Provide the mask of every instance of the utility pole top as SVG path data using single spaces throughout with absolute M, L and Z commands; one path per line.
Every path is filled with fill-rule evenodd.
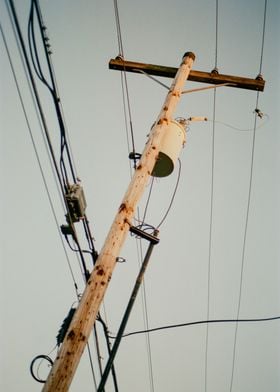
M 264 91 L 265 82 L 260 74 L 255 79 L 221 74 L 215 69 L 211 72 L 206 72 L 191 70 L 187 80 L 198 82 L 207 83 L 218 85 L 223 84 L 227 84 L 227 87 L 233 87 L 251 90 L 260 91 Z M 111 59 L 109 63 L 109 68 L 115 70 L 138 73 L 144 72 L 149 75 L 160 76 L 170 78 L 174 78 L 178 70 L 178 68 L 136 62 L 131 61 L 127 61 L 119 56 L 115 59 Z M 186 53 L 187 54 L 194 59 L 195 55 L 191 52 Z

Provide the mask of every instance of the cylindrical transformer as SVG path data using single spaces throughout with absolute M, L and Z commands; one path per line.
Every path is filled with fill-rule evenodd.
M 158 157 L 152 172 L 152 176 L 157 177 L 163 177 L 167 176 L 173 172 L 176 162 L 179 156 L 180 152 L 186 141 L 186 132 L 184 126 L 178 122 L 173 120 L 167 124 L 155 125 L 161 127 L 160 133 L 161 131 L 163 134 L 159 151 Z

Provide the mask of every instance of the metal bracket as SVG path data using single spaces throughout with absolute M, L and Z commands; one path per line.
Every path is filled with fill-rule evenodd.
M 155 236 L 144 231 L 139 228 L 134 226 L 130 226 L 130 232 L 131 232 L 136 235 L 140 237 L 149 241 L 154 245 L 158 244 L 160 240 Z M 157 233 L 157 229 L 155 232 Z

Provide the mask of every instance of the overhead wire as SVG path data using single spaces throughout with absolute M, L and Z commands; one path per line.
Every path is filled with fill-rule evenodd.
M 69 165 L 72 174 L 73 182 L 77 183 L 77 178 L 75 174 L 76 168 L 70 143 L 67 139 L 67 129 L 62 106 L 58 91 L 58 89 L 51 57 L 51 53 L 49 49 L 48 37 L 46 35 L 46 29 L 39 4 L 37 0 L 33 0 L 32 3 L 35 7 L 37 15 L 39 27 L 44 48 L 52 86 L 48 88 L 51 92 L 55 106 L 61 134 L 61 154 L 60 159 L 61 171 L 65 178 L 64 185 L 67 190 L 68 180 L 66 167 L 64 162 L 63 153 L 65 148 Z M 86 281 L 89 276 L 82 253 L 90 253 L 93 261 L 93 265 L 95 264 L 97 257 L 97 253 L 95 249 L 89 224 L 86 214 L 82 220 L 84 231 L 90 251 L 82 250 L 80 246 L 76 232 L 73 232 L 73 238 L 78 249 L 73 250 L 80 254 L 81 261 Z M 100 373 L 102 373 L 101 356 L 96 325 L 94 325 L 93 329 Z M 89 346 L 88 344 L 88 349 L 90 357 L 92 372 L 93 370 L 91 355 Z M 35 53 L 37 53 L 36 43 L 34 37 L 33 44 Z M 37 61 L 39 65 L 39 62 L 38 56 L 36 56 Z M 46 79 L 42 76 L 43 82 Z M 49 85 L 46 81 L 45 84 Z M 72 226 L 73 230 L 74 226 Z
M 208 117 L 206 121 L 213 122 L 217 123 L 215 124 L 220 124 L 237 131 L 244 132 L 253 132 L 254 130 L 254 126 L 251 128 L 240 128 L 228 123 L 214 119 L 208 119 Z M 265 113 L 262 113 L 261 115 L 262 119 L 264 116 L 266 119 L 266 121 L 264 121 L 255 128 L 258 129 L 264 126 L 269 120 L 269 115 Z M 256 114 L 256 110 L 252 113 Z M 259 115 L 258 117 L 260 117 Z
M 62 191 L 63 193 L 63 184 L 59 169 L 56 160 L 54 152 L 52 145 L 48 128 L 45 116 L 42 107 L 35 81 L 32 73 L 30 64 L 28 58 L 25 44 L 22 35 L 13 1 L 14 0 L 6 0 L 6 4 L 11 21 L 11 22 L 14 27 L 13 20 L 14 20 L 16 30 L 22 52 L 25 62 L 27 69 L 28 74 L 31 84 L 40 116 L 44 131 L 46 136 L 47 142 L 51 155 L 56 174 Z
M 31 57 L 35 71 L 36 71 L 36 64 L 38 69 L 37 74 L 39 78 L 48 88 L 51 94 L 54 103 L 58 121 L 61 135 L 60 163 L 62 176 L 64 179 L 64 184 L 65 190 L 67 190 L 69 183 L 66 167 L 63 156 L 63 152 L 65 148 L 73 182 L 77 184 L 76 166 L 74 160 L 67 128 L 64 116 L 63 109 L 58 89 L 54 68 L 52 63 L 49 39 L 47 36 L 47 29 L 44 23 L 40 6 L 37 0 L 31 0 L 31 6 L 29 20 L 29 33 L 29 44 Z M 34 21 L 33 16 L 34 8 L 36 13 L 42 40 L 50 77 L 52 83 L 47 82 L 41 68 L 35 36 L 34 29 Z M 86 214 L 82 222 L 89 247 L 92 251 L 93 264 L 96 262 L 97 256 L 87 217 Z M 36 63 L 32 55 L 33 51 L 35 53 Z M 70 214 L 68 214 L 69 220 L 70 218 Z M 84 264 L 84 260 L 82 260 L 83 266 Z
M 245 256 L 247 241 L 248 228 L 252 194 L 253 174 L 254 170 L 255 154 L 256 134 L 258 114 L 256 112 L 254 122 L 254 129 L 252 139 L 250 168 L 249 181 L 246 212 L 244 233 L 243 238 L 242 252 L 240 273 L 239 288 L 238 297 L 237 314 L 236 318 L 238 319 L 240 314 L 241 305 L 243 288 L 244 268 L 245 262 Z M 239 323 L 236 323 L 235 327 L 234 336 L 234 342 L 232 360 L 232 366 L 231 373 L 230 386 L 229 390 L 232 392 L 236 360 L 237 352 L 237 343 L 238 329 Z M 264 0 L 264 10 L 263 17 L 262 38 L 260 59 L 259 74 L 261 74 L 262 70 L 263 56 L 265 36 L 266 17 L 267 7 L 267 0 Z M 259 92 L 257 92 L 256 101 L 256 108 L 258 108 L 259 96 Z
M 147 357 L 148 363 L 149 377 L 150 387 L 150 391 L 154 392 L 154 386 L 153 365 L 152 356 L 151 343 L 149 333 L 146 336 Z M 146 288 L 145 279 L 143 276 L 143 279 L 141 289 L 142 305 L 143 303 L 142 310 L 142 315 L 144 323 L 146 329 L 149 329 L 149 319 L 148 310 L 147 299 Z M 139 269 L 141 265 L 141 261 L 144 260 L 143 249 L 143 242 L 141 238 L 135 241 L 137 241 L 137 250 Z M 139 209 L 138 212 L 139 214 Z
M 18 48 L 20 43 L 21 50 L 19 50 L 22 54 L 25 61 L 25 65 L 27 69 L 26 75 L 31 84 L 37 107 L 39 111 L 41 121 L 40 121 L 43 128 L 51 158 L 60 187 L 65 203 L 66 209 L 68 209 L 67 203 L 64 197 L 65 187 L 65 182 L 58 168 L 58 166 L 54 152 L 48 127 L 39 95 L 33 75 L 28 57 L 26 48 L 21 31 L 13 1 L 14 0 L 6 0 L 6 4 L 12 25 L 14 26 L 12 19 L 13 18 L 15 24 L 16 36 L 19 40 L 19 45 L 17 40 Z M 85 262 L 82 253 L 80 255 L 83 266 L 85 266 Z M 33 5 L 34 0 L 31 0 Z M 68 210 L 69 217 L 70 215 Z
M 129 149 L 129 138 L 131 141 L 132 154 L 130 151 L 130 155 L 133 160 L 133 168 L 136 169 L 137 163 L 134 132 L 132 118 L 132 114 L 130 100 L 127 77 L 126 71 L 125 70 L 121 72 L 121 81 L 122 93 L 124 109 L 124 114 L 126 126 L 126 135 L 128 147 Z M 124 54 L 120 20 L 119 13 L 118 5 L 118 1 L 114 0 L 115 19 L 116 23 L 118 44 L 119 56 L 122 60 L 124 58 Z M 153 371 L 152 364 L 151 349 L 151 345 L 149 337 L 146 340 L 149 374 L 150 386 L 150 390 L 153 392 L 154 390 Z M 145 287 L 145 281 L 144 278 L 141 289 L 142 299 L 142 306 L 144 322 L 145 326 L 148 327 L 148 320 L 147 301 Z M 141 238 L 136 242 L 137 246 L 137 255 L 139 266 L 141 265 L 140 260 L 143 260 L 143 254 Z M 140 221 L 140 216 L 139 207 L 137 209 L 138 218 Z M 130 174 L 132 175 L 131 167 L 130 169 Z M 130 139 L 129 135 L 130 132 Z
M 122 87 L 124 85 L 124 89 L 122 88 L 123 94 L 125 94 L 127 113 L 128 111 L 128 117 L 130 133 L 132 148 L 132 152 L 135 156 L 136 151 L 135 148 L 135 141 L 133 125 L 132 120 L 132 115 L 130 102 L 129 91 L 128 87 L 127 74 L 125 70 L 121 72 Z M 119 53 L 119 57 L 120 59 L 124 59 L 123 41 L 122 40 L 121 29 L 119 13 L 118 5 L 118 1 L 114 0 L 115 20 L 116 20 L 117 34 Z M 136 167 L 137 161 L 135 157 L 134 158 L 134 169 L 136 169 Z
M 148 208 L 150 201 L 151 196 L 153 188 L 154 182 L 155 177 L 152 177 L 150 185 L 150 187 L 146 203 L 144 210 L 143 216 L 142 219 L 142 225 L 146 224 L 145 223 L 146 216 Z
M 65 148 L 69 166 L 72 175 L 72 179 L 74 183 L 77 181 L 74 169 L 73 160 L 70 154 L 70 150 L 68 146 L 68 142 L 66 138 L 66 127 L 62 111 L 62 107 L 59 94 L 56 80 L 53 66 L 51 57 L 50 44 L 47 42 L 48 38 L 46 35 L 46 27 L 43 21 L 41 10 L 39 4 L 37 0 L 31 0 L 32 4 L 35 8 L 36 12 L 44 50 L 49 72 L 50 77 L 51 81 L 51 87 L 50 91 L 53 98 L 54 103 L 60 128 L 61 136 L 61 153 L 60 162 L 64 172 L 65 178 L 67 184 L 67 173 L 63 157 L 63 152 Z M 37 53 L 36 43 L 35 38 L 33 43 L 35 52 Z M 38 59 L 38 55 L 36 58 Z
M 70 144 L 69 138 L 67 128 L 64 117 L 63 109 L 58 90 L 54 69 L 52 63 L 48 40 L 49 40 L 46 35 L 46 29 L 39 4 L 36 0 L 32 0 L 29 19 L 29 31 L 31 30 L 33 34 L 29 34 L 29 42 L 31 57 L 32 59 L 32 51 L 34 51 L 37 65 L 40 80 L 47 86 L 51 94 L 54 103 L 58 121 L 61 135 L 60 164 L 64 187 L 64 191 L 68 191 L 69 182 L 66 167 L 63 156 L 64 148 L 66 151 L 67 157 L 72 177 L 73 182 L 77 183 L 76 169 Z M 39 27 L 47 61 L 51 83 L 47 82 L 45 77 L 42 73 L 34 31 L 34 21 L 33 16 L 34 8 L 36 13 Z M 93 265 L 97 258 L 97 253 L 95 249 L 88 221 L 86 214 L 82 222 L 86 238 L 88 242 L 89 248 L 92 252 Z M 85 273 L 86 278 L 88 274 L 86 271 L 85 263 L 76 232 L 72 221 L 71 220 L 71 215 L 68 210 L 67 215 L 73 231 L 73 235 L 80 253 L 81 260 Z M 36 70 L 35 60 L 33 55 L 33 64 Z M 66 202 L 66 208 L 68 207 Z
M 59 233 L 59 235 L 67 262 L 68 266 L 73 282 L 77 299 L 79 299 L 78 286 L 70 261 L 69 257 L 67 253 L 65 245 L 63 241 L 57 217 L 55 211 L 54 206 L 47 183 L 46 179 L 35 142 L 32 132 L 31 126 L 28 118 L 23 99 L 11 57 L 4 32 L 0 23 L 1 33 L 8 58 L 11 69 L 22 108 L 33 147 L 39 168 L 42 178 L 49 202 L 54 219 Z M 31 363 L 30 367 L 33 378 L 37 381 L 41 383 L 46 381 L 40 379 L 38 375 L 38 368 L 37 371 L 37 378 L 35 375 L 33 369 L 33 365 L 38 358 L 43 358 L 48 360 L 52 365 L 52 360 L 50 359 L 48 354 L 35 357 Z M 89 358 L 91 370 L 96 390 L 97 389 L 97 385 L 94 372 L 92 356 L 89 345 L 87 342 L 87 347 Z M 8 12 L 11 18 L 11 16 L 8 8 Z M 29 80 L 27 77 L 28 84 L 29 86 Z M 18 45 L 17 38 L 16 40 Z
M 174 201 L 178 188 L 181 176 L 181 167 L 182 167 L 180 158 L 178 158 L 178 173 L 176 182 L 174 190 L 172 195 L 171 200 L 167 209 L 163 217 L 159 223 L 156 227 L 158 229 L 160 228 L 166 219 L 170 211 Z
M 207 321 L 210 316 L 210 308 L 211 286 L 211 280 L 212 258 L 212 245 L 213 223 L 213 216 L 214 194 L 214 174 L 215 152 L 215 139 L 216 99 L 216 87 L 213 92 L 213 117 L 212 132 L 211 136 L 212 140 L 211 145 L 211 173 L 210 196 L 210 204 L 209 227 L 208 256 L 207 275 Z M 208 382 L 208 361 L 209 339 L 209 322 L 206 326 L 205 347 L 204 372 L 204 391 L 207 392 Z M 219 8 L 219 4 L 218 0 L 216 0 L 215 17 L 215 57 L 214 70 L 218 71 L 217 70 L 218 58 L 218 42 Z
M 64 183 L 64 187 L 63 189 L 61 178 L 53 151 L 48 131 L 46 122 L 36 86 L 29 63 L 27 54 L 17 17 L 14 5 L 12 0 L 6 0 L 6 4 L 13 29 L 15 28 L 12 19 L 12 14 L 17 33 L 16 37 L 16 41 L 19 48 L 18 38 L 20 42 L 21 50 L 19 49 L 19 54 L 24 56 L 25 61 L 24 68 L 28 82 L 31 84 L 33 90 L 32 99 L 34 93 L 37 109 L 39 110 L 40 118 L 41 119 L 40 124 L 44 129 L 52 159 L 52 163 L 54 164 L 57 177 L 59 180 L 61 191 L 64 197 L 65 185 L 65 180 Z M 88 222 L 86 216 L 83 222 L 86 235 L 92 253 L 93 261 L 96 261 L 96 255 Z M 81 248 L 75 230 L 73 236 L 79 251 L 84 272 L 86 277 L 88 276 Z M 35 39 L 34 28 L 30 26 L 33 25 L 33 6 L 31 8 L 32 12 L 29 17 L 29 41 L 31 36 Z M 41 67 L 39 65 L 36 74 L 44 82 L 45 80 L 42 74 Z M 36 60 L 39 64 L 39 60 L 35 40 L 34 43 L 33 41 L 36 53 L 35 56 Z M 39 19 L 39 14 L 38 3 L 33 0 L 32 5 L 36 4 L 38 16 Z M 74 281 L 75 281 L 73 272 L 69 261 L 69 266 L 71 269 L 71 274 Z M 76 295 L 79 296 L 76 281 L 75 283 Z M 71 172 L 72 172 L 74 182 L 74 170 L 70 163 Z M 56 92 L 56 86 L 54 90 L 57 100 L 60 101 Z M 59 120 L 60 126 L 62 121 L 62 114 Z M 33 56 L 34 67 L 36 71 L 35 61 Z M 67 152 L 70 161 L 71 160 L 69 152 Z M 48 85 L 50 91 L 52 92 L 52 88 Z M 65 142 L 64 145 L 61 149 L 61 153 L 65 145 Z M 53 79 L 53 84 L 55 87 L 55 81 Z M 56 223 L 59 229 L 57 218 Z M 28 68 L 26 72 L 25 66 Z M 49 72 L 52 72 L 51 67 Z M 65 176 L 65 173 L 61 174 Z M 62 238 L 60 232 L 60 238 Z M 63 240 L 62 242 L 64 247 Z M 66 253 L 65 246 L 64 248 Z
M 24 115 L 30 137 L 31 141 L 39 168 L 44 185 L 47 195 L 47 196 L 51 209 L 59 234 L 62 245 L 67 262 L 70 273 L 75 287 L 76 295 L 78 295 L 78 286 L 74 274 L 66 248 L 62 238 L 59 225 L 54 206 L 50 193 L 39 155 L 34 138 L 32 132 L 31 125 L 29 121 L 27 113 L 22 96 L 17 78 L 15 70 L 10 53 L 5 35 L 1 25 L 0 24 L 1 32 L 9 62 L 15 83 L 20 102 Z M 8 12 L 10 17 L 11 17 L 10 13 Z M 18 43 L 16 39 L 17 45 Z
M 73 157 L 71 157 L 71 153 L 67 139 L 67 131 L 62 106 L 59 94 L 55 75 L 48 43 L 47 42 L 46 29 L 39 4 L 37 0 L 32 0 L 32 4 L 34 4 L 37 16 L 46 58 L 52 85 L 51 91 L 56 111 L 61 133 L 61 141 L 60 160 L 61 170 L 64 175 L 65 180 L 64 184 L 66 191 L 69 184 L 66 167 L 63 156 L 64 149 L 66 150 L 66 154 L 73 181 L 75 184 L 77 181 L 77 177 L 75 173 L 75 167 L 73 163 Z M 84 230 L 90 251 L 89 252 L 92 256 L 94 265 L 97 258 L 97 253 L 95 250 L 88 222 L 86 215 L 82 221 Z M 87 269 L 83 255 L 84 251 L 82 250 L 75 230 L 73 230 L 73 237 L 79 252 L 86 282 L 89 277 L 89 273 Z M 97 333 L 96 324 L 94 324 L 93 331 L 98 362 L 100 374 L 102 374 L 102 369 L 100 349 L 99 339 Z M 95 386 L 96 388 L 96 383 L 92 360 L 89 344 L 87 344 L 92 373 Z M 35 39 L 34 41 L 35 52 L 36 50 L 37 52 Z M 70 220 L 70 213 L 69 215 L 68 214 Z M 74 229 L 73 224 L 72 227 Z
M 23 99 L 20 90 L 19 85 L 8 47 L 4 32 L 0 23 L 1 33 L 4 43 L 7 54 L 14 79 L 22 108 L 28 129 L 32 144 L 38 164 L 45 188 L 50 205 L 53 216 L 57 227 L 68 266 L 74 285 L 75 290 L 77 298 L 79 299 L 78 286 L 70 261 L 69 257 L 66 250 L 65 245 L 63 241 L 61 233 L 60 228 L 52 200 L 44 173 L 43 169 L 35 142 L 32 132 L 30 122 L 29 122 Z M 34 375 L 33 368 L 34 361 L 40 357 L 47 359 L 51 363 L 53 362 L 48 356 L 42 355 L 34 358 L 30 366 L 32 376 L 36 381 L 41 382 L 46 382 L 39 378 L 37 369 L 37 377 Z M 94 382 L 96 387 L 96 382 L 93 368 L 93 364 L 92 357 L 89 345 L 87 344 L 89 359 Z M 8 8 L 8 12 L 11 18 L 11 16 Z M 27 80 L 30 88 L 28 77 Z M 16 40 L 18 45 L 17 38 Z M 39 120 L 40 126 L 41 124 Z
M 256 323 L 273 321 L 280 320 L 280 316 L 275 316 L 271 317 L 263 318 L 229 319 L 217 319 L 203 320 L 188 322 L 184 323 L 174 324 L 163 326 L 152 328 L 148 330 L 142 330 L 134 331 L 127 333 L 123 335 L 123 338 L 135 335 L 141 334 L 145 334 L 164 330 L 169 329 L 179 328 L 197 325 L 210 324 L 215 324 L 238 323 Z M 110 336 L 111 340 L 115 338 L 115 336 Z
M 215 151 L 215 121 L 213 121 L 212 132 L 211 155 L 211 174 L 210 197 L 210 205 L 209 228 L 208 254 L 207 282 L 207 319 L 209 319 L 210 311 L 211 284 L 212 255 L 212 251 L 213 219 L 214 192 L 214 173 Z M 209 338 L 209 324 L 207 324 L 206 327 L 205 357 L 205 386 L 204 388 L 207 392 L 208 372 L 208 360 Z M 215 120 L 216 112 L 216 89 L 214 90 L 213 109 L 213 117 Z

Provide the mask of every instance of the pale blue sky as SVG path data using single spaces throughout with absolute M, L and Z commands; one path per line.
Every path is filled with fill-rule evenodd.
M 42 388 L 29 375 L 29 364 L 36 355 L 49 353 L 56 343 L 55 338 L 63 319 L 76 299 L 73 284 L 59 236 L 50 208 L 10 68 L 1 36 L 1 181 L 2 185 L 1 238 L 1 391 L 38 391 Z M 118 49 L 113 1 L 42 1 L 41 6 L 53 50 L 53 61 L 76 166 L 84 188 L 88 205 L 87 212 L 97 249 L 101 249 L 106 235 L 130 179 L 130 174 L 121 89 L 120 73 L 108 69 L 108 61 L 118 55 Z M 211 181 L 211 150 L 213 122 L 193 123 L 187 135 L 187 144 L 181 154 L 182 170 L 179 186 L 172 209 L 160 231 L 160 243 L 155 249 L 145 280 L 147 307 L 150 327 L 155 327 L 206 319 Z M 245 254 L 240 318 L 280 316 L 279 285 L 279 225 L 280 221 L 279 156 L 279 109 L 280 98 L 279 1 L 268 0 L 262 73 L 266 83 L 265 91 L 259 96 L 259 109 L 268 116 L 257 122 L 252 189 Z M 196 326 L 151 333 L 150 337 L 154 391 L 151 386 L 145 335 L 123 338 L 116 360 L 116 368 L 121 392 L 230 392 L 234 335 L 235 326 L 229 323 L 209 326 L 208 368 L 207 391 L 204 387 L 206 326 Z M 235 318 L 237 310 L 251 159 L 253 131 L 236 131 L 222 123 L 216 123 L 215 131 L 213 223 L 210 286 L 210 318 Z M 197 54 L 193 69 L 210 72 L 215 64 L 215 1 L 137 1 L 118 0 L 125 58 L 129 60 L 178 67 L 184 53 L 190 50 Z M 219 1 L 217 65 L 220 73 L 255 78 L 259 72 L 262 37 L 264 0 Z M 235 367 L 232 392 L 278 392 L 280 388 L 279 321 L 255 324 L 241 324 L 238 329 Z M 128 85 L 137 153 L 142 151 L 150 128 L 161 108 L 167 91 L 143 75 L 128 74 Z M 129 236 L 121 255 L 127 263 L 117 265 L 105 301 L 109 331 L 116 333 L 138 270 L 137 243 Z M 30 122 L 59 222 L 63 224 L 65 220 L 25 78 L 4 1 L 0 5 L 0 19 L 9 47 Z M 253 129 L 256 92 L 226 88 L 217 89 L 216 120 L 241 129 Z M 146 218 L 147 223 L 157 226 L 168 207 L 177 178 L 178 166 L 172 175 L 164 179 L 156 180 Z M 213 90 L 184 95 L 175 116 L 205 116 L 213 120 Z M 74 392 L 94 391 L 88 358 L 85 353 L 70 389 Z M 53 106 L 47 89 L 38 82 L 38 86 L 56 151 L 59 151 L 58 129 Z M 140 294 L 126 331 L 144 329 L 142 299 Z M 21 26 L 26 37 L 29 1 L 15 1 Z M 84 289 L 76 256 L 69 252 L 80 294 Z M 101 337 L 101 347 L 104 366 L 108 355 Z M 143 214 L 149 187 L 139 208 Z M 194 88 L 202 85 L 189 82 L 185 88 Z M 114 391 L 110 379 L 106 392 Z

